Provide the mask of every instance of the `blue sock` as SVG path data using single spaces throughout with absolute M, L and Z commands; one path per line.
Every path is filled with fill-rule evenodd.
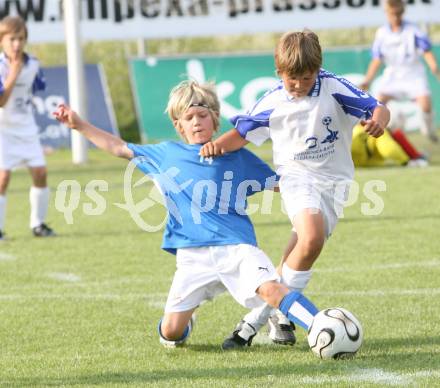
M 313 303 L 303 295 L 300 292 L 292 291 L 283 298 L 278 308 L 290 321 L 298 325 L 307 330 L 310 326 L 314 317 L 319 311 Z

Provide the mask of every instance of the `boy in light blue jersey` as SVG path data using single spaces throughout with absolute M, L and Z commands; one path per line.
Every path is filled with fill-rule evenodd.
M 28 167 L 32 178 L 32 185 L 29 195 L 31 208 L 30 227 L 35 237 L 40 237 L 54 236 L 54 232 L 45 223 L 49 201 L 49 189 L 47 185 L 47 175 L 46 164 L 34 116 L 32 102 L 32 94 L 37 91 L 45 89 L 45 81 L 37 59 L 27 54 L 24 50 L 27 39 L 27 29 L 24 21 L 19 17 L 6 17 L 0 21 L 0 42 L 2 49 L 0 56 L 0 241 L 4 236 L 4 228 L 6 208 L 6 193 L 9 183 L 11 172 L 14 168 L 24 164 Z
M 61 105 L 55 115 L 56 119 L 77 130 L 98 147 L 116 156 L 132 160 L 146 174 L 152 177 L 163 193 L 168 211 L 168 218 L 163 237 L 163 249 L 176 255 L 177 268 L 169 294 L 164 315 L 158 327 L 161 344 L 172 347 L 184 343 L 191 332 L 193 313 L 200 303 L 227 289 L 241 305 L 252 308 L 262 305 L 264 301 L 270 305 L 278 308 L 292 321 L 307 329 L 317 311 L 316 307 L 299 292 L 291 292 L 278 281 L 279 277 L 270 260 L 257 246 L 254 230 L 246 211 L 246 198 L 256 192 L 276 187 L 276 176 L 269 166 L 247 150 L 240 150 L 216 159 L 199 157 L 201 146 L 211 140 L 219 125 L 219 104 L 216 92 L 208 85 L 200 85 L 192 81 L 184 81 L 172 90 L 167 110 L 174 126 L 186 143 L 170 141 L 154 145 L 143 145 L 127 144 L 122 140 L 95 127 L 83 120 L 67 106 Z M 249 325 L 242 325 L 241 330 L 248 333 L 247 344 L 257 332 Z
M 344 79 L 322 69 L 322 52 L 317 35 L 310 31 L 306 30 L 302 32 L 288 32 L 282 36 L 275 51 L 275 62 L 280 81 L 262 97 L 248 113 L 232 118 L 235 128 L 213 142 L 206 143 L 200 152 L 203 156 L 210 157 L 239 149 L 249 142 L 259 145 L 269 138 L 273 142 L 273 159 L 280 179 L 279 186 L 285 208 L 292 223 L 294 232 L 285 251 L 280 268 L 283 283 L 291 290 L 302 291 L 308 283 L 312 274 L 311 267 L 320 254 L 325 241 L 331 234 L 341 214 L 354 173 L 354 167 L 351 156 L 352 129 L 359 121 L 370 136 L 379 137 L 389 121 L 389 111 L 375 99 Z M 268 321 L 269 315 L 274 315 L 269 321 L 269 336 L 275 343 L 294 344 L 295 338 L 289 323 L 280 315 L 273 314 L 271 305 L 251 311 L 243 320 L 258 330 Z M 245 339 L 247 334 L 238 332 Z M 241 340 L 236 344 L 241 347 Z

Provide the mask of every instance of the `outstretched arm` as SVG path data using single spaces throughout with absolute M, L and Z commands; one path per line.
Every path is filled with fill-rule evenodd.
M 224 134 L 217 139 L 211 142 L 204 144 L 200 151 L 200 156 L 206 157 L 217 156 L 229 152 L 235 151 L 245 146 L 249 142 L 243 138 L 237 130 L 234 128 Z
M 57 120 L 69 127 L 78 131 L 99 148 L 110 153 L 115 156 L 123 158 L 130 159 L 134 156 L 133 151 L 128 148 L 126 144 L 122 139 L 94 126 L 88 122 L 84 120 L 75 112 L 69 107 L 65 105 L 60 105 L 54 115 Z
M 438 66 L 437 60 L 432 51 L 428 51 L 424 53 L 424 58 L 426 62 L 434 76 L 436 76 L 439 81 L 440 81 L 440 70 Z
M 364 130 L 371 136 L 375 137 L 379 137 L 383 134 L 385 129 L 388 124 L 390 117 L 390 113 L 387 107 L 383 105 L 377 105 L 373 112 L 371 119 L 365 120 L 361 120 L 360 123 L 364 126 Z
M 377 58 L 373 58 L 370 63 L 364 80 L 361 84 L 360 87 L 365 90 L 368 90 L 370 85 L 381 65 L 381 60 Z

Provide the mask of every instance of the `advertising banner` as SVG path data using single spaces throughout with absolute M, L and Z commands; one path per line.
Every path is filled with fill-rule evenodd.
M 260 32 L 282 32 L 287 30 L 308 28 L 313 29 L 352 28 L 378 26 L 386 22 L 381 0 L 77 0 L 80 6 L 82 40 L 115 40 L 165 38 L 235 34 L 250 34 Z M 36 43 L 49 42 L 62 42 L 66 39 L 64 33 L 62 0 L 0 0 L 0 18 L 9 15 L 21 15 L 27 22 L 29 30 L 29 40 Z M 407 0 L 407 16 L 411 21 L 421 23 L 440 23 L 440 0 Z
M 274 85 L 277 79 L 272 54 L 265 55 L 238 55 L 196 56 L 172 58 L 157 58 L 135 59 L 131 61 L 130 66 L 132 79 L 132 85 L 140 128 L 145 139 L 152 140 L 176 138 L 175 130 L 164 111 L 166 107 L 169 93 L 172 87 L 182 80 L 188 78 L 200 81 L 211 81 L 215 82 L 221 105 L 221 130 L 228 130 L 231 126 L 228 119 L 233 116 L 244 112 L 251 107 L 264 92 Z M 325 51 L 323 67 L 328 70 L 345 77 L 355 83 L 360 83 L 368 66 L 370 55 L 369 49 L 343 49 L 337 50 Z M 418 114 L 414 103 L 406 101 L 395 103 L 390 103 L 391 110 L 400 114 L 407 130 L 418 129 Z M 430 74 L 429 79 L 433 94 L 434 110 L 439 113 L 436 116 L 437 125 L 440 125 L 440 82 Z M 433 49 L 435 54 L 440 58 L 440 46 Z M 378 77 L 372 85 L 371 92 L 374 95 Z

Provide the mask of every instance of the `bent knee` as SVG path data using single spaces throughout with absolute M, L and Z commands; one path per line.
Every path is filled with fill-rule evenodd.
M 46 186 L 47 178 L 47 169 L 44 167 L 39 167 L 37 168 L 33 168 L 32 171 L 32 176 L 34 185 L 38 187 L 42 187 Z
M 165 338 L 169 340 L 177 340 L 181 338 L 182 338 L 183 334 L 184 334 L 185 328 L 182 329 L 177 323 L 173 322 L 167 322 L 162 321 L 160 328 L 161 335 Z
M 273 306 L 277 306 L 281 300 L 288 292 L 288 288 L 284 285 L 276 281 L 270 281 L 262 284 L 257 290 L 257 294 L 266 302 Z

